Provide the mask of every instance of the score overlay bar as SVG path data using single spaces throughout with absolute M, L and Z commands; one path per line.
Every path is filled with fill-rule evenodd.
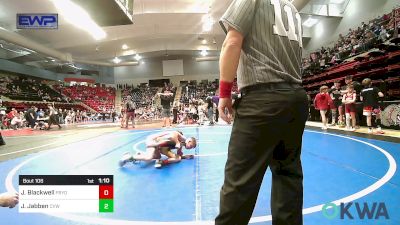
M 113 187 L 113 175 L 19 175 L 19 212 L 26 213 L 37 213 L 41 212 L 48 213 L 68 212 L 81 213 L 108 213 L 113 212 L 114 204 L 113 200 L 114 196 Z

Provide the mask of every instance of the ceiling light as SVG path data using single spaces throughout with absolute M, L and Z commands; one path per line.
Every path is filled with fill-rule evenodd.
M 208 15 L 204 15 L 202 19 L 203 25 L 203 31 L 207 32 L 212 30 L 212 29 L 214 22 L 214 21 L 211 16 L 207 14 Z
M 330 3 L 333 4 L 341 4 L 345 2 L 345 0 L 330 0 Z
M 207 40 L 205 38 L 203 41 L 202 39 L 202 44 L 207 44 Z
M 105 38 L 106 34 L 102 28 L 96 24 L 87 12 L 78 5 L 69 0 L 52 0 L 57 10 L 64 18 L 68 22 L 81 29 L 90 33 L 95 40 L 99 40 Z
M 305 21 L 304 21 L 303 25 L 307 27 L 311 27 L 318 23 L 320 21 L 317 19 L 315 19 L 311 17 L 310 17 Z
M 124 50 L 128 49 L 128 47 L 125 43 L 124 45 L 123 43 L 122 48 Z
M 134 58 L 135 58 L 136 61 L 139 61 L 142 57 L 138 54 L 136 54 Z
M 117 57 L 116 56 L 113 60 L 114 63 L 117 64 L 121 62 L 121 60 Z
M 200 52 L 200 53 L 203 57 L 208 55 L 207 49 L 206 51 L 205 49 Z

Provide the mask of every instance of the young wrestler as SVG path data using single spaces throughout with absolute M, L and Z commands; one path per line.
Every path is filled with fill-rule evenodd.
M 320 111 L 320 113 L 323 125 L 322 129 L 325 130 L 327 129 L 327 122 L 326 113 L 330 108 L 331 105 L 333 105 L 333 102 L 329 94 L 328 93 L 328 87 L 326 86 L 321 86 L 320 89 L 320 93 L 317 94 L 314 100 L 314 105 L 316 109 Z
M 164 132 L 155 134 L 150 136 L 146 139 L 146 152 L 137 152 L 134 156 L 128 153 L 124 155 L 120 161 L 120 166 L 124 166 L 127 162 L 145 161 L 149 161 L 156 160 L 155 167 L 160 168 L 164 165 L 172 163 L 176 163 L 181 161 L 181 159 L 186 159 L 193 158 L 193 155 L 183 155 L 182 148 L 191 149 L 196 147 L 196 141 L 195 137 L 187 138 L 183 136 L 182 132 L 174 131 Z M 167 160 L 161 160 L 161 155 L 167 156 Z M 172 149 L 177 149 L 177 153 L 173 153 Z
M 330 91 L 330 96 L 333 101 L 333 103 L 331 106 L 332 120 L 332 124 L 330 125 L 335 126 L 336 124 L 337 112 L 339 112 L 338 123 L 340 127 L 341 124 L 345 124 L 343 122 L 343 113 L 342 100 L 342 96 L 340 88 L 340 83 L 339 81 L 335 81 L 333 86 Z
M 361 91 L 360 98 L 363 103 L 363 115 L 366 116 L 368 129 L 368 133 L 372 133 L 373 132 L 372 127 L 372 114 L 374 113 L 376 116 L 377 129 L 377 133 L 383 133 L 385 132 L 381 131 L 380 124 L 380 110 L 378 100 L 379 102 L 379 97 L 383 97 L 384 95 L 378 88 L 374 87 L 372 87 L 372 83 L 371 79 L 367 78 L 362 81 L 362 84 L 365 88 Z
M 345 105 L 346 125 L 346 129 L 351 131 L 355 131 L 356 123 L 356 109 L 355 105 L 356 97 L 356 93 L 355 93 L 353 85 L 351 85 L 351 84 L 347 86 L 347 93 L 344 94 L 343 97 L 342 101 Z M 350 123 L 351 120 L 351 125 Z

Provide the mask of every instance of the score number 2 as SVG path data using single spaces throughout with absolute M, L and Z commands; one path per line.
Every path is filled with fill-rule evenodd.
M 284 6 L 284 10 L 287 14 L 289 30 L 287 31 L 284 25 L 282 17 L 282 11 L 280 3 L 280 0 L 271 0 L 271 4 L 274 6 L 275 16 L 275 25 L 273 25 L 273 30 L 274 34 L 276 34 L 280 36 L 284 36 L 289 38 L 289 40 L 296 41 L 300 42 L 299 43 L 300 47 L 303 47 L 302 40 L 302 26 L 300 14 L 298 12 L 294 15 L 297 21 L 297 25 L 299 34 L 296 34 L 295 29 L 295 23 L 293 15 L 293 12 L 291 7 L 287 5 Z

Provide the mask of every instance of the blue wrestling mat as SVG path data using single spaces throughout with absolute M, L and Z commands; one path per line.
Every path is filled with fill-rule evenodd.
M 186 154 L 196 154 L 195 159 L 187 160 L 158 169 L 153 168 L 153 163 L 130 164 L 123 168 L 118 168 L 118 161 L 126 151 L 144 151 L 144 141 L 147 136 L 161 130 L 139 131 L 123 131 L 98 137 L 0 163 L 0 178 L 6 186 L 0 186 L 0 192 L 18 190 L 18 175 L 39 175 L 107 174 L 114 175 L 114 212 L 103 214 L 66 213 L 62 214 L 19 213 L 17 209 L 0 209 L 0 225 L 57 225 L 82 224 L 133 225 L 212 224 L 218 212 L 219 202 L 219 191 L 223 182 L 224 168 L 227 157 L 227 148 L 231 127 L 217 127 L 181 128 L 185 136 L 198 138 L 198 145 L 196 149 L 186 152 Z M 345 225 L 400 224 L 400 218 L 398 202 L 400 198 L 400 176 L 396 169 L 396 163 L 400 158 L 399 144 L 356 137 L 306 130 L 304 136 L 302 158 L 304 173 L 304 225 Z M 269 204 L 270 200 L 271 172 L 267 171 L 250 224 L 271 224 L 270 208 Z M 346 216 L 342 219 L 339 210 L 336 217 L 334 208 L 322 210 L 324 204 L 332 202 L 336 204 L 354 202 L 348 211 L 354 218 Z M 361 205 L 367 204 L 370 209 L 376 204 L 372 219 L 360 218 L 355 203 Z M 385 206 L 388 218 L 382 215 L 377 217 L 378 206 Z

